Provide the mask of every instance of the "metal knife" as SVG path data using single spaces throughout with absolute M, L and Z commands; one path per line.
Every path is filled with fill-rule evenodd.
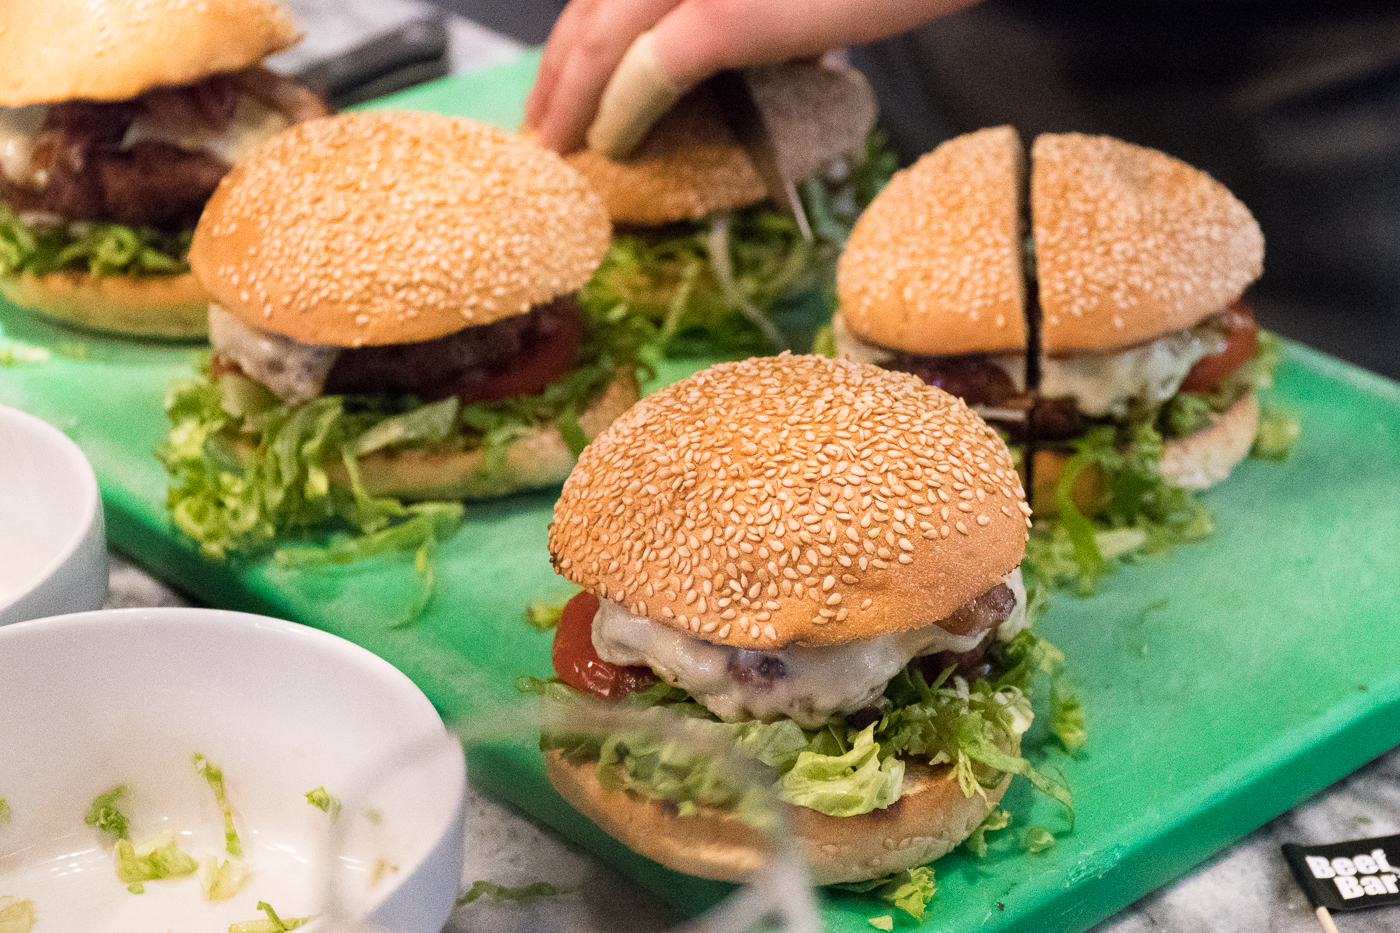
M 793 180 L 783 172 L 772 132 L 754 98 L 747 76 L 741 70 L 723 70 L 708 79 L 705 85 L 716 101 L 726 123 L 755 166 L 772 200 L 792 214 L 804 239 L 810 243 L 813 239 L 812 230 Z

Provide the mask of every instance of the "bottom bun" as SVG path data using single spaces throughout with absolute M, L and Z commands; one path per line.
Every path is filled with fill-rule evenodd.
M 61 272 L 42 276 L 24 275 L 0 278 L 0 292 L 11 302 L 49 317 L 90 329 L 136 336 L 183 340 L 206 337 L 208 332 L 208 297 L 192 275 L 126 277 L 122 276 L 96 277 L 85 273 Z
M 1227 478 L 1232 469 L 1250 452 L 1257 429 L 1259 409 L 1257 398 L 1252 392 L 1222 413 L 1213 415 L 1210 426 L 1186 438 L 1164 443 L 1158 471 L 1169 485 L 1192 489 L 1204 489 Z M 1035 512 L 1043 516 L 1058 515 L 1055 496 L 1063 468 L 1070 455 L 1062 451 L 1038 450 L 1034 454 L 1034 485 L 1031 502 Z M 1071 501 L 1086 515 L 1098 515 L 1107 507 L 1107 491 L 1104 487 L 1102 473 L 1096 465 L 1091 464 L 1076 477 L 1071 490 Z
M 1169 442 L 1164 446 L 1160 463 L 1160 471 L 1164 479 L 1173 486 L 1194 489 L 1204 489 L 1226 478 L 1234 467 L 1250 452 L 1257 431 L 1259 408 L 1256 396 L 1251 392 L 1224 412 L 1213 416 L 1211 426 L 1186 438 Z
M 482 498 L 558 484 L 568 476 L 577 458 L 564 440 L 558 428 L 551 424 L 524 433 L 506 449 L 504 464 L 488 464 L 484 451 L 474 450 L 444 454 L 411 450 L 395 454 L 374 453 L 359 459 L 358 468 L 362 484 L 370 495 L 412 501 Z M 633 375 L 620 373 L 579 417 L 579 424 L 590 441 L 639 399 L 639 387 Z M 338 461 L 326 466 L 331 482 L 344 487 L 349 485 L 349 475 Z
M 903 795 L 890 807 L 851 817 L 831 817 L 802 806 L 788 807 L 789 823 L 816 885 L 867 880 L 922 865 L 944 855 L 969 836 L 1001 799 L 1011 775 L 982 795 L 965 796 L 947 766 L 932 767 L 907 761 Z M 546 771 L 555 789 L 574 807 L 633 850 L 676 871 L 721 881 L 741 881 L 762 865 L 769 839 L 730 813 L 702 808 L 699 814 L 681 816 L 674 804 L 601 787 L 594 762 L 571 763 L 557 749 L 546 754 Z

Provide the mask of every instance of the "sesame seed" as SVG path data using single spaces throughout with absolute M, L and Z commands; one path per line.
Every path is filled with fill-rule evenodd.
M 780 355 L 717 365 L 652 394 L 585 449 L 559 500 L 548 536 L 560 572 L 589 590 L 646 596 L 656 621 L 734 646 L 834 643 L 868 634 L 886 622 L 888 603 L 858 627 L 808 635 L 858 603 L 867 611 L 875 606 L 862 587 L 898 598 L 904 587 L 899 575 L 867 577 L 911 565 L 928 567 L 932 578 L 946 561 L 961 562 L 947 523 L 936 528 L 936 510 L 956 511 L 933 498 L 936 493 L 972 508 L 982 484 L 986 495 L 998 496 L 986 475 L 1001 469 L 1012 486 L 1015 469 L 1002 443 L 961 403 L 905 374 L 883 373 L 855 363 Z M 984 511 L 979 527 L 1002 530 L 983 540 L 1006 540 L 1002 504 L 1023 502 L 1018 490 Z M 964 489 L 940 489 L 956 480 Z

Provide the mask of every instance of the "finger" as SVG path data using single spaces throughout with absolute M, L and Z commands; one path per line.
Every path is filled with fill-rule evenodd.
M 739 68 L 818 55 L 834 48 L 890 36 L 971 4 L 974 0 L 785 0 L 708 0 L 683 3 L 661 18 L 654 29 L 657 57 L 669 75 L 680 85 L 691 85 L 724 68 Z
M 584 22 L 564 37 L 557 77 L 552 78 L 548 99 L 540 109 L 537 125 L 542 144 L 562 152 L 571 151 L 582 146 L 586 128 L 592 122 L 604 88 L 631 43 L 682 0 L 605 0 L 598 3 Z
M 673 83 L 656 58 L 653 32 L 649 31 L 642 34 L 629 48 L 605 88 L 595 117 L 587 131 L 587 146 L 613 160 L 623 159 L 640 143 L 657 119 L 674 106 L 685 89 Z
M 557 19 L 544 46 L 535 82 L 527 97 L 525 111 L 525 122 L 527 126 L 535 127 L 551 101 L 563 63 L 583 27 L 605 0 L 570 0 Z

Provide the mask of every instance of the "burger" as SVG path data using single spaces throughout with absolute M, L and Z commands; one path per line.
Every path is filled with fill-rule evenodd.
M 205 334 L 207 300 L 189 272 L 186 256 L 194 223 L 219 180 L 248 149 L 294 123 L 326 112 L 319 98 L 260 65 L 264 58 L 293 44 L 300 36 L 288 15 L 271 0 L 221 0 L 156 6 L 139 0 L 13 0 L 0 17 L 0 227 L 0 293 L 14 303 L 58 319 L 101 330 L 164 338 L 193 338 Z
M 556 571 L 584 589 L 563 610 L 553 648 L 555 679 L 540 690 L 561 703 L 587 695 L 645 710 L 665 706 L 767 764 L 817 884 L 881 878 L 935 859 L 969 836 L 993 810 L 1014 771 L 1063 796 L 1019 755 L 1020 740 L 1032 717 L 1027 681 L 1044 649 L 1027 628 L 1026 594 L 1019 575 L 1030 513 L 1005 443 L 961 401 L 906 374 L 818 356 L 780 355 L 715 366 L 650 395 L 586 448 L 556 504 L 548 545 Z M 544 733 L 547 775 L 564 798 L 629 847 L 676 870 L 714 879 L 739 880 L 759 865 L 766 844 L 713 760 L 623 736 Z
M 815 287 L 827 287 L 836 257 L 855 217 L 893 170 L 894 162 L 872 130 L 877 110 L 874 94 L 859 71 L 846 65 L 801 61 L 750 69 L 744 73 L 775 144 L 784 176 L 796 180 L 813 228 L 814 242 L 806 242 L 793 218 L 771 201 L 759 172 L 727 124 L 719 104 L 704 83 L 683 96 L 624 160 L 616 162 L 593 150 L 581 150 L 566 157 L 601 193 L 616 229 L 614 247 L 583 294 L 585 302 L 607 308 L 623 307 L 646 316 L 661 328 L 669 354 L 678 355 L 773 351 L 790 343 L 801 322 L 773 321 L 783 302 Z
M 1224 478 L 1250 450 L 1259 416 L 1255 388 L 1268 378 L 1258 330 L 1241 294 L 1262 272 L 1263 236 L 1248 210 L 1211 176 L 1163 153 L 1104 136 L 1047 133 L 1035 139 L 1028 164 L 1020 140 L 1009 126 L 957 136 L 897 175 L 859 220 L 838 268 L 839 305 L 832 327 L 839 354 L 912 373 L 965 399 L 1025 449 L 1036 511 L 1049 514 L 1069 508 L 1129 523 L 1180 511 L 1175 488 L 1202 489 Z
M 212 555 L 248 550 L 298 529 L 345 526 L 367 535 L 411 517 L 420 504 L 490 496 L 562 482 L 582 446 L 636 399 L 642 341 L 635 326 L 587 315 L 574 296 L 607 250 L 610 227 L 600 199 L 560 158 L 519 137 L 468 120 L 425 114 L 380 112 L 340 115 L 301 123 L 250 152 L 220 183 L 200 220 L 189 255 L 193 273 L 206 292 L 212 361 L 202 379 L 177 387 L 166 404 L 175 426 L 163 458 L 176 480 L 169 498 L 175 521 Z

